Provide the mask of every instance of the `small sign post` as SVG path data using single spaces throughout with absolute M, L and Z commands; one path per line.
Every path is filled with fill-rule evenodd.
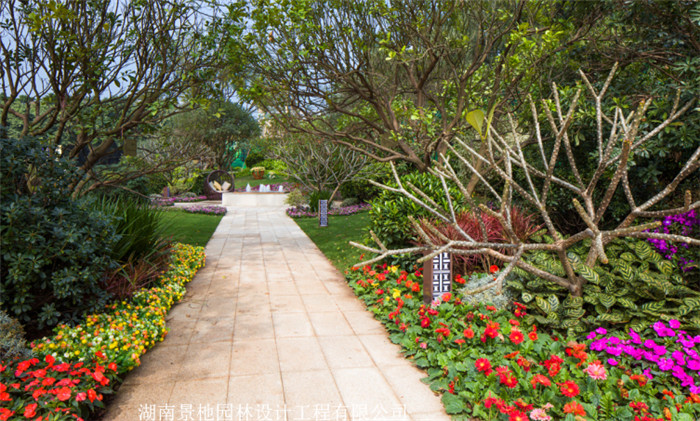
M 425 304 L 429 304 L 446 293 L 451 291 L 452 272 L 451 257 L 449 253 L 445 252 L 437 255 L 430 260 L 425 261 L 423 273 L 424 278 L 423 287 L 423 300 Z
M 319 226 L 322 227 L 327 227 L 328 225 L 328 201 L 326 200 L 319 200 L 319 204 L 318 208 L 319 214 Z

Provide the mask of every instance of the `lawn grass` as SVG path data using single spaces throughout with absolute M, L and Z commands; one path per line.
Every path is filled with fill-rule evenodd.
M 360 262 L 360 256 L 363 252 L 359 249 L 353 247 L 348 244 L 349 241 L 361 242 L 370 221 L 368 212 L 361 212 L 352 215 L 344 216 L 329 216 L 328 227 L 319 227 L 318 218 L 295 218 L 294 220 L 333 264 L 336 268 L 342 272 L 348 268 L 353 264 Z
M 254 179 L 252 175 L 242 177 L 235 177 L 235 188 L 245 188 L 248 184 L 252 187 L 257 186 L 263 184 L 269 185 L 270 184 L 278 184 L 289 180 L 285 177 L 277 176 L 272 179 L 265 177 L 259 180 Z
M 192 245 L 204 247 L 214 232 L 223 216 L 221 215 L 211 215 L 187 213 L 181 210 L 169 210 L 162 213 L 161 221 L 167 236 L 172 236 L 173 241 Z

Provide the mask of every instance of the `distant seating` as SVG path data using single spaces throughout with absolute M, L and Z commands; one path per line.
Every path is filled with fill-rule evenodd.
M 233 192 L 235 188 L 235 178 L 229 173 L 222 170 L 216 170 L 209 174 L 204 182 L 204 186 L 203 191 L 209 200 L 221 200 L 223 192 Z

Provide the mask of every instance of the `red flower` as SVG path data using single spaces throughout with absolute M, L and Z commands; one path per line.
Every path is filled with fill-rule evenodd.
M 421 326 L 422 328 L 426 328 L 430 326 L 430 319 L 427 317 L 425 317 L 421 319 Z
M 6 408 L 0 408 L 0 421 L 6 421 L 12 416 L 16 413 Z
M 36 409 L 38 405 L 35 403 L 31 404 L 30 404 L 25 407 L 24 416 L 26 418 L 31 418 L 35 416 L 36 416 Z
M 460 339 L 455 339 L 454 342 L 460 345 L 464 344 L 466 341 L 464 339 L 458 338 Z
M 106 358 L 105 354 L 101 351 L 97 351 L 95 354 L 98 358 L 102 359 L 106 359 Z
M 464 332 L 464 336 L 469 339 L 473 338 L 474 336 L 474 332 L 471 327 L 468 327 Z
M 86 394 L 85 392 L 81 392 L 77 394 L 75 400 L 78 402 L 84 401 L 86 398 Z
M 647 376 L 635 374 L 631 376 L 630 377 L 631 380 L 636 380 L 641 387 L 645 386 L 648 380 L 646 377 Z
M 90 401 L 91 402 L 95 402 L 93 401 L 97 398 L 97 394 L 94 389 L 89 389 L 87 392 L 87 396 Z
M 46 355 L 45 360 L 45 362 L 49 364 L 49 365 L 53 365 L 55 361 L 55 358 L 51 355 Z M 2 371 L 1 369 L 0 371 Z
M 559 383 L 560 390 L 563 395 L 569 397 L 574 397 L 578 395 L 580 391 L 578 386 L 574 381 L 568 380 L 562 383 Z
M 491 274 L 495 273 L 499 271 L 499 269 L 497 265 L 491 265 L 489 269 L 489 270 Z
M 524 341 L 524 335 L 518 330 L 513 330 L 509 336 L 512 342 L 517 345 Z
M 51 386 L 55 383 L 56 379 L 52 377 L 47 377 L 42 381 L 42 385 L 45 386 Z
M 532 330 L 528 335 L 529 339 L 533 341 L 536 341 L 538 339 L 538 335 L 537 335 L 536 331 Z
M 0 402 L 3 401 L 11 401 L 11 399 L 9 393 L 5 392 L 0 392 Z
M 547 387 L 551 385 L 551 381 L 545 376 L 540 374 L 536 374 L 531 380 L 531 384 L 533 385 L 533 389 L 535 389 L 536 388 L 538 384 L 542 384 L 543 386 Z
M 477 371 L 482 372 L 487 376 L 492 372 L 491 365 L 490 361 L 488 359 L 484 358 L 480 358 L 475 361 L 475 366 L 477 370 Z
M 441 296 L 441 301 L 444 302 L 449 302 L 452 297 L 451 293 L 447 292 Z
M 585 410 L 582 405 L 575 401 L 568 402 L 570 403 L 565 404 L 563 408 L 563 412 L 567 414 L 571 414 L 578 415 L 583 417 L 587 416 Z
M 485 310 L 493 311 L 497 311 L 497 308 L 496 307 L 491 305 L 487 305 L 485 308 L 487 309 Z
M 57 391 L 57 399 L 61 401 L 65 401 L 71 398 L 71 392 L 70 388 L 66 387 L 63 387 Z
M 509 417 L 509 421 L 529 421 L 527 415 L 524 413 L 520 411 L 512 411 Z
M 460 284 L 465 284 L 466 281 L 464 280 L 460 274 L 457 274 L 454 279 L 454 281 Z
M 514 388 L 517 386 L 518 382 L 516 378 L 510 373 L 506 373 L 501 375 L 499 379 L 501 384 L 504 384 L 506 387 L 510 388 Z
M 489 409 L 494 405 L 499 409 L 505 405 L 505 404 L 504 400 L 495 397 L 489 396 L 484 400 L 484 404 L 485 408 Z

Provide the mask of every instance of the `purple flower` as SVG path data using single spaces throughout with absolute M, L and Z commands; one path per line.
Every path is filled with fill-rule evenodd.
M 599 340 L 593 341 L 590 346 L 590 349 L 596 351 L 601 351 L 605 349 L 607 344 L 607 342 L 604 338 Z
M 643 372 L 643 373 L 648 379 L 652 380 L 654 377 L 649 369 L 645 369 Z
M 674 329 L 678 329 L 680 327 L 680 323 L 679 321 L 675 319 L 671 319 L 670 321 L 669 319 L 669 326 Z
M 597 333 L 594 331 L 592 332 L 591 332 L 587 335 L 586 339 L 590 340 L 595 338 L 597 337 Z
M 664 371 L 668 371 L 672 369 L 675 365 L 672 359 L 660 359 L 658 365 L 660 370 Z
M 647 348 L 653 349 L 656 348 L 657 344 L 653 340 L 649 339 L 645 341 L 644 342 L 644 346 Z
M 621 355 L 622 351 L 622 348 L 620 347 L 610 347 L 610 346 L 605 349 L 607 353 L 614 356 L 618 356 Z
M 700 371 L 700 361 L 696 359 L 692 359 L 687 362 L 687 368 L 690 370 L 696 371 Z
M 605 335 L 607 334 L 607 330 L 605 328 L 601 327 L 600 327 L 595 330 L 598 334 Z
M 608 364 L 612 366 L 616 366 L 618 365 L 618 361 L 612 358 L 609 358 L 607 361 Z
M 681 351 L 677 350 L 671 354 L 672 357 L 678 365 L 683 366 L 685 365 L 685 358 L 684 354 Z
M 666 354 L 667 350 L 665 346 L 658 346 L 654 348 L 654 353 L 659 356 L 662 355 Z
M 633 343 L 637 344 L 641 344 L 641 340 L 639 334 L 635 332 L 632 328 L 630 328 L 629 333 Z

